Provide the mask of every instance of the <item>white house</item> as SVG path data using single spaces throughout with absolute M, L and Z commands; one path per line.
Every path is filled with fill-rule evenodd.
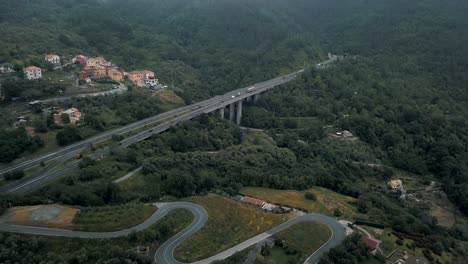
M 144 74 L 144 78 L 147 79 L 154 79 L 155 77 L 155 76 L 154 72 L 148 70 L 144 70 L 140 72 Z
M 55 54 L 46 54 L 45 56 L 45 60 L 50 63 L 55 64 L 60 64 L 60 56 L 59 56 Z
M 156 79 L 153 77 L 151 78 L 146 78 L 144 81 L 146 86 L 150 87 L 151 86 L 158 86 L 159 84 L 158 79 Z
M 14 67 L 13 65 L 6 63 L 5 64 L 1 64 L 0 67 L 0 74 L 4 74 L 13 73 L 15 72 Z
M 25 79 L 32 80 L 41 79 L 42 77 L 42 73 L 41 68 L 34 66 L 30 66 L 28 67 L 23 69 Z

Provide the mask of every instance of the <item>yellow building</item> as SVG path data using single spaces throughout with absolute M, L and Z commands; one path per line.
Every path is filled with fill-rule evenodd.
M 106 68 L 101 66 L 96 67 L 93 71 L 93 76 L 96 77 L 102 77 L 106 76 L 107 72 Z
M 134 70 L 136 71 L 129 72 L 128 75 L 129 80 L 135 83 L 137 83 L 139 80 L 144 79 L 144 72 L 142 71 Z
M 107 76 L 111 78 L 112 80 L 117 81 L 119 82 L 123 80 L 123 73 L 118 70 L 114 68 L 109 68 L 107 71 Z

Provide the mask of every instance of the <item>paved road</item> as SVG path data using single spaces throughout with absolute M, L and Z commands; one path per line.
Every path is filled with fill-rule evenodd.
M 131 177 L 137 173 L 142 170 L 143 166 L 142 168 L 141 166 L 136 169 L 128 173 L 120 178 L 117 179 L 112 182 L 117 183 L 124 181 L 125 180 L 126 180 Z
M 172 203 L 164 203 L 154 204 L 160 208 L 149 218 L 144 222 L 134 227 L 120 231 L 110 232 L 92 232 L 76 231 L 46 228 L 22 226 L 6 224 L 0 222 L 0 231 L 39 235 L 66 237 L 91 238 L 114 238 L 128 235 L 133 232 L 143 231 L 165 216 L 171 211 L 178 208 L 186 209 L 192 212 L 194 219 L 190 225 L 180 232 L 168 240 L 159 247 L 154 257 L 157 264 L 183 264 L 174 258 L 173 254 L 178 245 L 203 227 L 208 219 L 208 213 L 202 206 L 188 202 L 176 202 Z M 345 231 L 344 227 L 332 218 L 318 214 L 304 214 L 279 225 L 239 244 L 231 248 L 206 259 L 192 263 L 193 264 L 205 264 L 224 259 L 254 244 L 295 224 L 305 221 L 318 221 L 328 226 L 332 232 L 331 238 L 307 259 L 305 263 L 313 264 L 317 263 L 322 254 L 341 243 L 345 237 Z
M 152 117 L 131 124 L 126 126 L 77 143 L 53 153 L 48 154 L 39 158 L 16 165 L 10 167 L 0 172 L 0 175 L 8 171 L 36 166 L 41 162 L 57 159 L 60 163 L 64 163 L 75 155 L 90 145 L 99 142 L 110 139 L 113 134 L 123 134 L 131 131 L 137 128 L 145 127 L 156 122 L 171 118 L 172 119 L 154 127 L 149 128 L 135 135 L 126 138 L 119 142 L 120 147 L 127 147 L 135 143 L 145 140 L 153 135 L 165 131 L 183 121 L 191 119 L 204 113 L 209 113 L 223 107 L 245 99 L 259 93 L 264 92 L 277 86 L 286 83 L 295 79 L 297 75 L 303 72 L 302 70 L 297 72 L 276 78 L 244 88 L 232 91 L 222 96 L 218 96 L 202 102 L 180 108 Z M 32 177 L 28 177 L 8 184 L 4 186 L 0 187 L 0 194 L 17 193 L 22 193 L 31 191 L 71 171 L 77 167 L 77 161 L 72 161 L 66 166 L 57 171 L 51 173 L 39 174 Z M 92 153 L 91 158 L 98 158 L 109 154 L 109 148 Z M 248 89 L 255 86 L 253 91 Z
M 89 97 L 100 96 L 116 94 L 125 93 L 123 92 L 127 91 L 127 87 L 123 84 L 119 84 L 118 88 L 117 89 L 113 89 L 106 91 L 101 92 L 89 93 L 78 94 L 66 96 L 57 97 L 41 100 L 40 100 L 42 103 L 57 102 L 68 100 L 72 98 L 80 98 Z
M 76 154 L 90 145 L 98 143 L 112 138 L 112 135 L 121 135 L 137 129 L 152 125 L 165 119 L 175 117 L 187 112 L 197 111 L 191 117 L 185 116 L 185 119 L 179 119 L 179 121 L 187 120 L 199 114 L 211 112 L 219 108 L 246 98 L 257 93 L 263 92 L 284 83 L 294 80 L 297 75 L 303 72 L 303 69 L 290 74 L 279 77 L 247 87 L 235 90 L 227 93 L 221 96 L 217 96 L 210 99 L 187 106 L 182 107 L 166 112 L 135 122 L 130 124 L 101 134 L 79 142 L 63 148 L 57 151 L 49 153 L 37 158 L 17 163 L 0 170 L 0 176 L 8 172 L 16 170 L 24 170 L 38 165 L 42 162 L 47 162 L 58 158 L 66 154 Z M 152 131 L 146 131 L 146 133 L 139 133 L 139 135 L 127 140 L 121 145 L 128 145 L 142 140 L 154 134 Z M 256 87 L 254 91 L 247 91 L 252 86 Z M 169 127 L 178 123 L 177 121 L 170 123 Z
M 94 232 L 76 231 L 59 229 L 35 227 L 23 226 L 0 223 L 0 231 L 28 234 L 51 236 L 64 237 L 91 238 L 113 238 L 126 236 L 134 232 L 142 231 L 146 229 L 168 214 L 172 210 L 180 208 L 189 210 L 195 215 L 195 219 L 190 226 L 194 225 L 194 222 L 198 223 L 195 231 L 201 228 L 204 224 L 208 216 L 205 209 L 199 205 L 187 202 L 176 202 L 172 203 L 162 204 L 156 212 L 144 222 L 131 228 L 123 230 L 111 232 Z M 205 221 L 201 220 L 205 219 Z

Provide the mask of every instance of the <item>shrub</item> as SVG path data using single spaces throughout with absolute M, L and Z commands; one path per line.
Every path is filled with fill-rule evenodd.
M 317 198 L 316 198 L 315 194 L 314 194 L 310 192 L 306 192 L 304 196 L 305 196 L 305 198 L 309 200 L 316 201 Z
M 9 181 L 12 180 L 18 180 L 24 177 L 25 175 L 25 173 L 23 171 L 19 170 L 20 171 L 15 171 L 9 172 L 4 175 L 5 180 Z

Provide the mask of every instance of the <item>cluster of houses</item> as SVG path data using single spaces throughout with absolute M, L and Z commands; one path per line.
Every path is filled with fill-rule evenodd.
M 89 58 L 83 55 L 78 55 L 72 60 L 80 63 L 83 67 L 79 74 L 79 79 L 88 83 L 92 82 L 90 78 L 108 77 L 115 81 L 119 82 L 123 80 L 124 76 L 122 72 L 118 70 L 118 68 L 110 62 L 108 62 L 104 57 L 99 57 Z
M 292 211 L 292 209 L 287 207 L 276 205 L 277 204 L 268 203 L 265 201 L 255 198 L 247 196 L 238 196 L 237 198 L 242 202 L 253 206 L 258 207 L 266 211 L 276 213 L 288 213 Z
M 103 57 L 89 57 L 82 55 L 77 55 L 72 59 L 71 63 L 77 62 L 83 67 L 79 74 L 79 80 L 84 81 L 87 83 L 91 83 L 91 78 L 95 78 L 108 77 L 113 80 L 119 82 L 123 81 L 126 77 L 137 86 L 144 87 L 155 88 L 159 87 L 158 79 L 155 78 L 155 73 L 149 70 L 136 70 L 129 72 L 122 71 L 115 65 L 108 61 Z M 42 78 L 42 69 L 36 66 L 24 67 L 23 71 L 25 79 L 32 80 L 37 80 Z M 54 54 L 44 54 L 44 60 L 55 65 L 60 65 L 61 56 Z M 13 70 L 11 68 L 7 68 L 0 68 L 0 72 Z
M 126 77 L 137 86 L 155 87 L 159 85 L 158 81 L 155 77 L 154 72 L 147 70 L 136 70 L 129 72 L 122 71 L 117 67 L 111 63 L 107 61 L 102 57 L 89 58 L 83 55 L 78 55 L 73 59 L 80 63 L 83 67 L 83 68 L 79 75 L 80 80 L 90 82 L 92 77 L 96 78 L 103 77 L 108 77 L 113 80 L 118 82 L 122 81 Z

